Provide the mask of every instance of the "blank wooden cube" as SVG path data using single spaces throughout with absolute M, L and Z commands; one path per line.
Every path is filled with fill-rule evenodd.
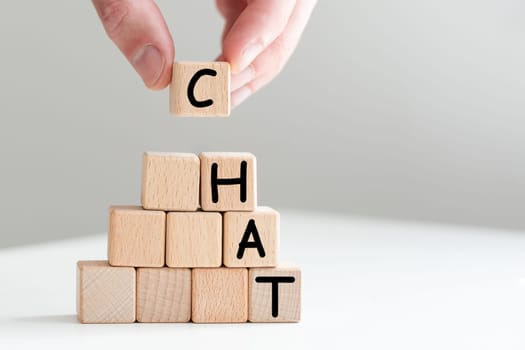
M 165 212 L 144 210 L 140 207 L 136 206 L 114 206 L 110 208 L 110 218 L 108 240 L 108 253 L 110 266 L 157 267 L 164 266 L 165 256 L 165 226 L 166 216 Z
M 249 269 L 249 322 L 296 322 L 300 321 L 301 313 L 301 270 L 296 267 L 281 266 L 274 268 L 255 268 Z
M 212 268 L 208 269 L 192 269 L 192 321 L 198 323 L 238 323 L 247 321 L 248 313 L 248 270 L 241 268 Z
M 170 85 L 170 112 L 176 116 L 203 116 L 207 117 L 216 116 L 230 116 L 230 65 L 226 62 L 174 62 L 173 69 L 172 81 Z
M 77 314 L 78 320 L 82 323 L 131 323 L 135 321 L 135 269 L 130 267 L 113 267 L 109 265 L 107 261 L 79 261 L 77 264 Z
M 222 263 L 222 214 L 213 212 L 169 212 L 167 216 L 166 255 L 166 264 L 171 267 L 219 267 Z
M 228 212 L 224 213 L 223 222 L 224 231 L 223 236 L 224 241 L 223 246 L 223 257 L 224 265 L 231 267 L 270 267 L 277 266 L 278 262 L 280 217 L 278 212 L 271 208 L 267 207 L 258 207 L 254 212 Z
M 189 322 L 191 315 L 191 269 L 160 268 L 137 268 L 137 320 L 140 322 Z
M 199 196 L 200 164 L 199 159 L 195 154 L 183 153 L 146 152 L 143 156 L 142 195 L 141 197 L 142 205 L 145 209 L 171 211 L 195 211 L 199 206 Z
M 209 211 L 252 211 L 257 207 L 256 172 L 256 160 L 254 155 L 249 153 L 211 152 L 204 152 L 199 155 L 201 166 L 201 204 L 202 210 Z

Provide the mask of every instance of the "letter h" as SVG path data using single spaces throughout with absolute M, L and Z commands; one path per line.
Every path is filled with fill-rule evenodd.
M 211 167 L 211 184 L 212 202 L 217 204 L 219 200 L 218 187 L 220 185 L 240 185 L 240 202 L 245 203 L 247 199 L 247 161 L 242 161 L 240 165 L 240 178 L 218 178 L 218 163 L 213 163 Z

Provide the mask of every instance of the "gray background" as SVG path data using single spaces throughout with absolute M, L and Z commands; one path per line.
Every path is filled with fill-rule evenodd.
M 474 1 L 462 0 L 386 0 L 320 1 L 297 52 L 279 78 L 235 111 L 229 119 L 176 119 L 169 116 L 167 92 L 148 92 L 126 61 L 106 37 L 89 1 L 56 0 L 52 1 L 0 1 L 0 159 L 0 246 L 106 231 L 108 205 L 139 203 L 141 153 L 146 150 L 199 152 L 204 150 L 251 151 L 259 158 L 259 202 L 280 209 L 292 208 L 336 212 L 348 215 L 363 215 L 525 229 L 524 203 L 525 195 L 525 6 L 521 0 Z M 179 60 L 208 60 L 217 56 L 222 23 L 211 1 L 178 1 L 158 1 L 172 29 Z

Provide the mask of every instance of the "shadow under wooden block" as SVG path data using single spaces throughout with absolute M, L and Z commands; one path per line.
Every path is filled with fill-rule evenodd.
M 165 256 L 165 212 L 145 210 L 137 206 L 114 206 L 110 208 L 110 213 L 108 239 L 108 248 L 109 264 L 113 266 L 156 267 L 160 267 L 164 266 Z
M 77 314 L 78 320 L 82 323 L 131 323 L 135 321 L 135 311 L 136 289 L 135 269 L 131 267 L 113 267 L 109 265 L 107 261 L 79 261 L 77 264 Z
M 255 210 L 257 203 L 256 159 L 254 155 L 250 153 L 220 152 L 204 152 L 199 154 L 201 169 L 201 206 L 203 211 L 251 211 Z
M 170 86 L 170 112 L 176 116 L 202 116 L 206 117 L 221 116 L 229 116 L 231 107 L 230 98 L 230 65 L 226 62 L 175 62 L 173 66 L 172 80 Z
M 258 207 L 255 211 L 249 212 L 226 212 L 223 216 L 223 257 L 224 265 L 230 267 L 272 267 L 277 266 L 278 262 L 279 244 L 279 235 L 280 217 L 278 212 L 271 208 L 267 207 Z
M 301 315 L 301 270 L 296 267 L 287 267 L 282 266 L 274 268 L 255 268 L 249 269 L 249 322 L 296 322 L 300 321 Z
M 199 206 L 199 196 L 200 164 L 199 159 L 195 154 L 185 153 L 147 152 L 143 155 L 142 178 L 142 190 L 141 199 L 142 205 L 145 209 L 171 211 L 195 211 Z
M 189 322 L 191 317 L 191 269 L 162 268 L 137 268 L 137 322 Z
M 222 263 L 222 214 L 214 212 L 199 212 L 171 212 L 167 214 L 166 241 L 166 265 L 173 267 L 220 267 Z
M 192 270 L 192 321 L 196 323 L 237 323 L 246 322 L 248 317 L 248 270 L 243 268 L 217 268 L 201 269 L 197 268 Z

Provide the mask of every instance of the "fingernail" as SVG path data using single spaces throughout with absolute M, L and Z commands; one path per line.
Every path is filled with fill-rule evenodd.
M 232 75 L 231 80 L 231 91 L 234 91 L 245 85 L 255 78 L 255 72 L 252 65 L 250 65 L 245 69 L 237 74 Z
M 137 53 L 132 57 L 131 62 L 132 65 L 143 80 L 145 84 L 149 86 L 155 84 L 158 80 L 163 71 L 164 67 L 165 61 L 160 52 L 155 46 L 151 45 L 146 45 L 137 51 Z
M 241 60 L 238 65 L 237 70 L 237 72 L 241 72 L 246 69 L 261 52 L 263 49 L 262 45 L 258 43 L 254 43 L 247 46 L 242 52 Z
M 235 107 L 239 105 L 247 98 L 251 95 L 251 91 L 248 87 L 244 86 L 240 88 L 231 93 L 231 102 L 233 107 Z

